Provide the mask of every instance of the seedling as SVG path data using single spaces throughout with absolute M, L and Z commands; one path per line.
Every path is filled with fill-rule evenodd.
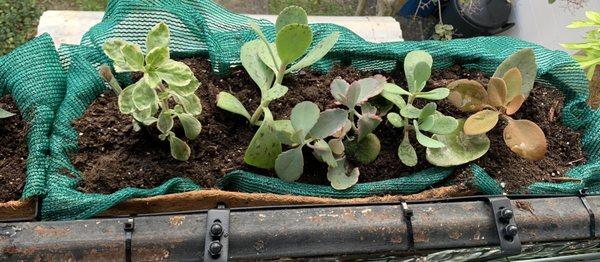
M 344 156 L 344 146 L 340 139 L 333 139 L 328 142 L 324 140 L 332 136 L 344 126 L 347 120 L 347 114 L 346 110 L 340 109 L 332 109 L 321 112 L 316 104 L 307 101 L 297 104 L 292 110 L 290 120 L 281 120 L 276 122 L 279 127 L 276 135 L 281 142 L 292 148 L 278 155 L 275 164 L 275 170 L 278 176 L 284 181 L 291 182 L 298 180 L 302 174 L 304 169 L 303 147 L 307 146 L 313 150 L 313 154 L 320 160 L 326 163 L 329 167 L 328 178 L 331 182 L 333 187 L 337 189 L 345 189 L 355 184 L 358 179 L 358 169 L 350 170 L 350 175 L 346 175 L 347 165 Z
M 403 128 L 403 138 L 398 150 L 398 155 L 402 163 L 408 166 L 415 166 L 418 161 L 416 151 L 410 142 L 409 133 L 413 129 L 415 132 L 418 143 L 428 148 L 442 148 L 447 145 L 434 138 L 427 136 L 422 132 L 427 132 L 437 135 L 443 135 L 452 133 L 458 127 L 458 121 L 450 116 L 446 116 L 436 110 L 437 106 L 435 102 L 430 102 L 421 109 L 414 106 L 415 99 L 438 100 L 445 99 L 448 95 L 450 91 L 446 88 L 437 88 L 430 91 L 422 92 L 431 74 L 431 69 L 433 61 L 432 57 L 427 52 L 421 51 L 413 51 L 407 54 L 404 63 L 404 69 L 408 85 L 408 91 L 396 85 L 388 83 L 384 85 L 382 96 L 392 102 L 400 109 L 398 113 L 392 112 L 387 115 L 389 123 L 398 128 Z M 406 102 L 402 96 L 407 96 Z
M 8 118 L 14 116 L 15 114 L 5 110 L 1 108 L 0 109 L 0 119 Z
M 189 67 L 183 63 L 170 59 L 169 50 L 169 42 L 170 34 L 167 25 L 160 22 L 149 31 L 146 41 L 146 56 L 142 51 L 139 45 L 116 39 L 105 42 L 103 46 L 104 53 L 113 61 L 114 68 L 117 73 L 126 72 L 143 72 L 143 77 L 138 81 L 122 90 L 109 68 L 104 67 L 99 70 L 103 79 L 107 81 L 117 94 L 119 108 L 122 113 L 132 115 L 135 122 L 134 128 L 139 129 L 138 123 L 148 126 L 155 124 L 160 132 L 159 138 L 164 141 L 168 139 L 172 156 L 176 159 L 182 161 L 187 161 L 191 153 L 190 147 L 172 131 L 174 124 L 174 119 L 178 118 L 184 130 L 186 138 L 192 140 L 198 137 L 201 130 L 201 124 L 196 118 L 202 111 L 200 100 L 195 93 L 200 84 Z
M 547 149 L 547 142 L 543 131 L 537 124 L 528 120 L 514 120 L 511 116 L 520 109 L 533 86 L 537 71 L 533 49 L 523 49 L 510 56 L 500 64 L 488 84 L 487 90 L 477 81 L 463 79 L 455 81 L 448 86 L 451 90 L 449 101 L 460 110 L 466 112 L 476 112 L 465 121 L 463 130 L 466 135 L 481 135 L 486 133 L 496 126 L 500 117 L 508 123 L 503 132 L 503 137 L 506 144 L 511 150 L 522 157 L 533 160 L 540 160 L 545 156 Z
M 291 6 L 284 9 L 277 18 L 275 26 L 276 38 L 274 43 L 270 43 L 257 24 L 251 22 L 250 26 L 260 38 L 245 43 L 240 50 L 240 57 L 242 65 L 259 88 L 261 93 L 261 101 L 259 107 L 251 114 L 235 96 L 226 92 L 221 92 L 218 96 L 217 106 L 223 109 L 243 116 L 249 120 L 252 125 L 261 125 L 246 151 L 244 159 L 247 164 L 261 168 L 269 169 L 274 167 L 275 157 L 281 153 L 281 145 L 275 142 L 273 130 L 273 121 L 266 116 L 270 102 L 284 96 L 289 89 L 281 84 L 285 74 L 298 71 L 313 64 L 325 56 L 338 40 L 339 33 L 335 32 L 326 37 L 305 55 L 313 40 L 313 32 L 308 25 L 306 12 L 302 8 L 295 6 Z
M 334 79 L 331 84 L 331 92 L 337 103 L 341 104 L 348 108 L 346 112 L 348 118 L 344 126 L 335 136 L 339 138 L 346 137 L 346 135 L 351 129 L 355 136 L 347 137 L 346 144 L 347 152 L 353 155 L 357 161 L 367 164 L 373 162 L 380 152 L 380 141 L 376 135 L 372 133 L 377 127 L 381 123 L 382 119 L 377 113 L 377 108 L 367 102 L 368 100 L 378 95 L 383 91 L 386 81 L 385 77 L 379 75 L 369 78 L 361 79 L 350 84 L 341 78 Z

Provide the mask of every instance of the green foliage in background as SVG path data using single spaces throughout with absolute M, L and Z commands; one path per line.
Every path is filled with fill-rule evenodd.
M 562 44 L 563 47 L 573 50 L 578 50 L 582 53 L 574 55 L 573 58 L 579 62 L 581 66 L 587 73 L 588 80 L 592 79 L 596 66 L 600 64 L 600 12 L 587 11 L 586 16 L 589 20 L 581 21 L 574 21 L 566 28 L 589 28 L 589 29 L 583 42 Z
M 356 1 L 340 0 L 269 0 L 268 9 L 270 14 L 276 14 L 280 13 L 283 9 L 291 5 L 294 5 L 302 7 L 309 14 L 313 16 L 317 15 L 338 16 L 350 16 L 354 14 L 356 7 Z

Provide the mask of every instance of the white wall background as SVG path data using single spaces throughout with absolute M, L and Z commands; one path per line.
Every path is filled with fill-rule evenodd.
M 567 29 L 566 26 L 573 20 L 585 20 L 585 10 L 600 12 L 600 0 L 587 0 L 584 7 L 579 9 L 570 8 L 565 4 L 566 0 L 557 0 L 554 4 L 550 5 L 547 0 L 513 0 L 513 10 L 509 22 L 516 23 L 514 27 L 503 33 L 503 35 L 508 35 L 545 46 L 546 48 L 573 52 L 562 47 L 559 43 L 576 42 L 581 41 L 585 35 L 586 29 Z

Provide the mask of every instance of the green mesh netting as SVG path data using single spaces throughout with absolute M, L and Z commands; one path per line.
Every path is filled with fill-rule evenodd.
M 55 113 L 61 102 L 65 93 L 65 75 L 50 35 L 43 35 L 14 50 L 5 56 L 0 57 L 0 95 L 10 94 L 14 99 L 23 118 L 28 124 L 27 142 L 28 154 L 26 170 L 27 178 L 22 197 L 24 199 L 34 196 L 46 194 L 46 175 L 51 128 L 54 121 Z
M 45 219 L 75 219 L 91 217 L 128 198 L 148 196 L 201 189 L 189 180 L 179 178 L 173 179 L 154 189 L 126 188 L 110 195 L 86 194 L 76 191 L 77 178 L 64 175 L 59 170 L 67 170 L 76 175 L 77 171 L 66 154 L 77 150 L 77 135 L 70 125 L 71 121 L 81 116 L 86 108 L 105 88 L 97 74 L 96 68 L 101 64 L 110 62 L 100 49 L 105 40 L 118 37 L 144 46 L 145 37 L 150 28 L 161 21 L 169 25 L 172 36 L 170 48 L 174 56 L 206 56 L 210 58 L 214 70 L 217 74 L 226 75 L 231 67 L 239 64 L 239 49 L 244 42 L 255 38 L 255 34 L 248 29 L 247 25 L 251 18 L 229 12 L 209 0 L 123 0 L 110 1 L 102 23 L 98 24 L 85 34 L 79 46 L 63 46 L 59 52 L 67 75 L 65 98 L 57 114 L 51 139 L 51 159 L 48 177 L 49 190 L 43 204 L 42 214 Z M 589 187 L 592 192 L 600 192 L 600 184 L 595 175 L 600 167 L 600 137 L 596 136 L 600 128 L 600 113 L 592 111 L 586 103 L 588 82 L 579 66 L 564 52 L 549 50 L 537 45 L 506 37 L 485 37 L 447 41 L 398 42 L 377 44 L 367 42 L 345 28 L 328 24 L 311 25 L 315 34 L 315 43 L 333 31 L 341 32 L 340 40 L 329 54 L 312 68 L 326 72 L 334 63 L 344 63 L 362 70 L 392 70 L 402 63 L 404 56 L 413 49 L 427 50 L 434 57 L 434 68 L 440 69 L 456 64 L 480 70 L 489 75 L 509 55 L 522 48 L 533 48 L 537 57 L 539 81 L 558 88 L 566 94 L 566 101 L 563 113 L 564 124 L 574 128 L 584 130 L 583 146 L 589 156 L 588 163 L 571 170 L 567 175 L 582 179 L 582 184 L 559 184 L 539 183 L 531 186 L 530 191 L 534 193 L 552 192 L 573 193 L 583 187 Z M 359 184 L 345 191 L 336 191 L 327 186 L 286 183 L 279 180 L 242 171 L 231 172 L 218 183 L 222 189 L 249 192 L 266 192 L 312 196 L 345 198 L 387 194 L 407 194 L 422 191 L 445 179 L 452 173 L 452 169 L 432 168 L 409 176 L 379 182 Z M 500 193 L 499 185 L 480 168 L 474 166 L 475 182 L 483 192 L 493 194 Z M 258 22 L 266 33 L 268 38 L 273 39 L 273 25 L 263 20 Z

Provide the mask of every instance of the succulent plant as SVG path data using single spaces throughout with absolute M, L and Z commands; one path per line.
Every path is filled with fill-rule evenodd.
M 259 88 L 261 95 L 261 101 L 259 107 L 251 114 L 235 96 L 226 92 L 221 92 L 217 99 L 217 106 L 223 109 L 243 116 L 249 120 L 252 125 L 261 125 L 246 151 L 244 159 L 247 164 L 261 168 L 269 169 L 274 167 L 275 157 L 281 153 L 281 145 L 277 143 L 269 143 L 269 141 L 277 141 L 273 136 L 273 119 L 267 119 L 267 113 L 270 102 L 284 96 L 289 89 L 281 84 L 285 74 L 295 72 L 313 64 L 325 56 L 338 40 L 339 33 L 335 32 L 326 37 L 311 50 L 306 53 L 313 40 L 313 34 L 311 29 L 308 25 L 306 12 L 301 8 L 294 5 L 286 8 L 278 15 L 275 26 L 276 32 L 276 38 L 274 43 L 269 42 L 257 24 L 251 22 L 250 26 L 260 38 L 245 43 L 240 50 L 240 57 L 242 65 Z M 263 145 L 269 145 L 266 149 Z
M 463 130 L 466 135 L 483 135 L 495 127 L 501 116 L 507 123 L 503 133 L 503 137 L 506 144 L 511 150 L 522 157 L 533 160 L 538 160 L 544 157 L 547 150 L 547 142 L 543 131 L 538 125 L 529 120 L 515 120 L 511 116 L 519 110 L 533 87 L 537 71 L 533 49 L 522 49 L 509 57 L 501 63 L 488 83 L 487 90 L 477 81 L 463 79 L 455 81 L 448 86 L 451 90 L 448 100 L 457 108 L 465 112 L 476 112 L 464 122 Z
M 402 163 L 408 166 L 415 166 L 418 161 L 416 151 L 410 141 L 409 132 L 414 130 L 416 134 L 417 142 L 427 148 L 444 148 L 446 145 L 435 137 L 437 135 L 447 135 L 453 133 L 458 125 L 458 121 L 452 117 L 443 115 L 441 112 L 437 111 L 437 104 L 433 102 L 428 103 L 421 109 L 414 106 L 415 99 L 436 100 L 440 100 L 446 98 L 450 91 L 446 88 L 438 88 L 424 92 L 423 90 L 431 74 L 431 69 L 433 61 L 432 57 L 427 52 L 421 51 L 413 51 L 407 54 L 404 63 L 404 69 L 408 85 L 408 91 L 397 85 L 388 83 L 384 85 L 384 89 L 381 95 L 394 104 L 399 109 L 399 113 L 391 112 L 387 114 L 387 119 L 389 123 L 398 128 L 403 128 L 403 136 L 402 141 L 398 149 L 398 155 Z M 424 132 L 433 133 L 432 137 L 427 136 Z M 407 100 L 404 100 L 403 96 L 407 96 Z
M 103 48 L 104 52 L 113 62 L 114 69 L 117 73 L 126 72 L 143 72 L 143 77 L 138 81 L 122 90 L 109 68 L 104 67 L 100 69 L 101 76 L 105 79 L 118 95 L 118 103 L 121 113 L 132 115 L 135 122 L 134 128 L 139 129 L 138 123 L 148 126 L 155 123 L 160 133 L 159 138 L 170 142 L 171 155 L 178 160 L 184 161 L 188 160 L 191 153 L 190 147 L 172 131 L 175 118 L 179 119 L 186 137 L 191 140 L 196 139 L 201 130 L 201 124 L 196 117 L 202 112 L 202 104 L 194 92 L 199 88 L 200 84 L 189 67 L 183 63 L 170 59 L 169 46 L 170 33 L 166 24 L 160 22 L 149 31 L 146 41 L 146 52 L 145 56 L 139 45 L 127 42 L 120 39 L 111 39 L 104 43 Z
M 15 114 L 5 110 L 1 108 L 0 109 L 0 119 L 8 118 L 14 116 Z

